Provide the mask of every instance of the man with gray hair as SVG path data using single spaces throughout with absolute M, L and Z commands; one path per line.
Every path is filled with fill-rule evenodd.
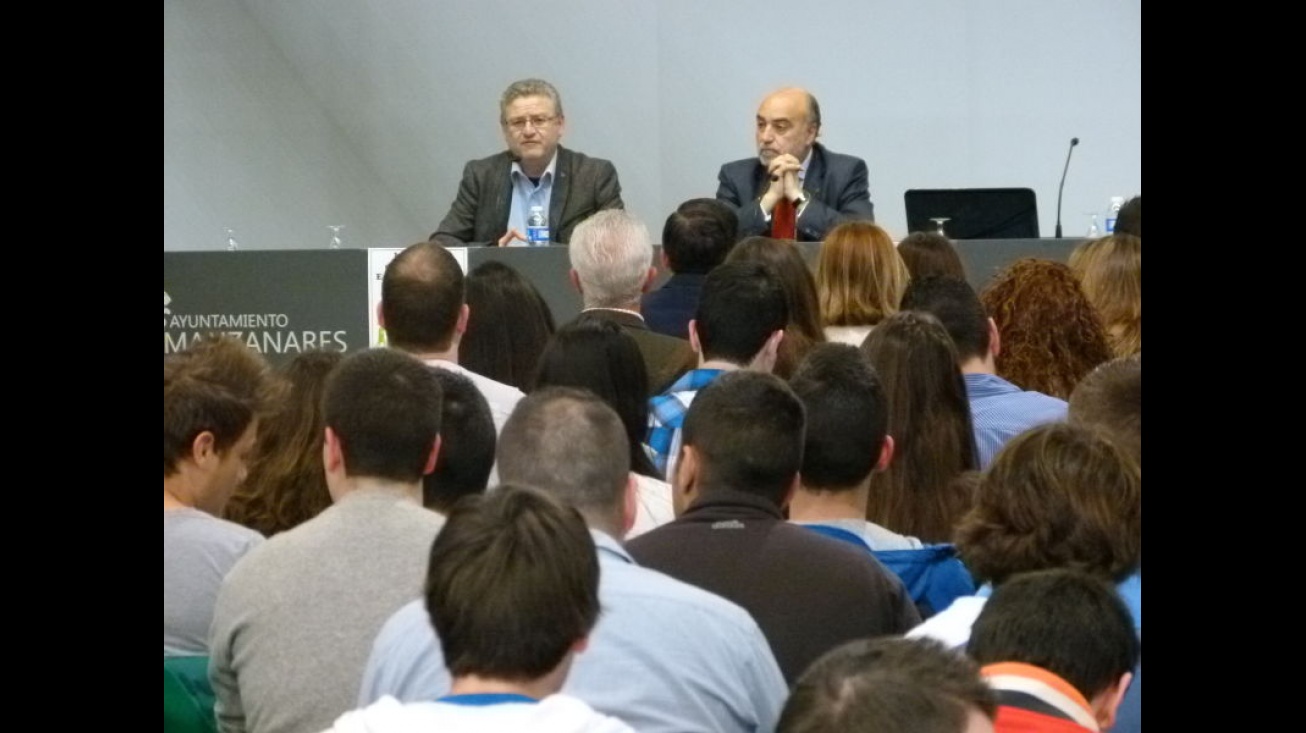
M 527 220 L 535 206 L 547 214 L 551 243 L 567 244 L 576 225 L 596 211 L 624 208 L 617 172 L 611 162 L 572 151 L 558 145 L 566 127 L 560 96 L 552 84 L 538 78 L 515 81 L 504 91 L 500 103 L 500 124 L 508 150 L 466 164 L 455 202 L 430 238 L 447 246 L 505 246 L 526 244 Z
M 583 315 L 614 321 L 636 341 L 647 368 L 650 393 L 659 392 L 695 363 L 695 357 L 688 341 L 652 331 L 647 325 L 640 311 L 642 295 L 648 291 L 657 275 L 652 263 L 653 250 L 648 229 L 640 220 L 625 211 L 610 210 L 597 213 L 576 227 L 570 246 L 570 282 L 583 297 Z

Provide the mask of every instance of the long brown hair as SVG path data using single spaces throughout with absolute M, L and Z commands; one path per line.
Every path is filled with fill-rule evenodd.
M 756 261 L 764 264 L 775 273 L 785 292 L 789 308 L 789 318 L 773 372 L 783 379 L 788 379 L 811 347 L 826 340 L 820 319 L 820 310 L 814 278 L 798 248 L 789 241 L 757 236 L 744 239 L 733 248 L 727 258 L 727 262 Z
M 1119 357 L 1132 355 L 1141 352 L 1141 238 L 1128 234 L 1119 233 L 1080 244 L 1070 255 L 1069 266 L 1079 280 L 1086 295 L 1101 316 L 1114 355 Z
M 888 232 L 871 222 L 854 221 L 840 224 L 829 233 L 821 248 L 816 271 L 816 281 L 822 321 L 825 325 L 846 326 L 874 325 L 898 311 L 900 301 L 911 277 Z

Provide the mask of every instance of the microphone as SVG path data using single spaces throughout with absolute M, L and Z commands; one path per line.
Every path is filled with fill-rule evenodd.
M 1055 237 L 1058 239 L 1062 238 L 1062 223 L 1061 219 L 1062 197 L 1065 182 L 1071 155 L 1075 146 L 1079 145 L 1079 138 L 1074 136 L 1071 140 L 1061 178 L 1058 193 L 1055 233 Z

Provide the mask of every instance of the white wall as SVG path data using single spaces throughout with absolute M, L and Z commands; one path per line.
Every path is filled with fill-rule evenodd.
M 403 246 L 432 232 L 454 196 L 463 163 L 504 147 L 497 125 L 497 96 L 514 79 L 536 75 L 553 81 L 562 92 L 568 124 L 564 145 L 615 161 L 628 207 L 659 233 L 665 216 L 684 198 L 713 195 L 720 163 L 753 154 L 752 116 L 763 94 L 783 84 L 806 85 L 821 101 L 828 147 L 867 159 L 878 220 L 897 237 L 906 233 L 902 194 L 908 188 L 1029 186 L 1039 195 L 1041 232 L 1053 232 L 1057 184 L 1069 138 L 1080 137 L 1066 188 L 1063 214 L 1067 235 L 1083 235 L 1088 213 L 1102 210 L 1110 196 L 1141 193 L 1141 0 L 988 0 L 812 0 L 808 2 L 677 0 L 562 0 L 548 5 L 517 0 L 357 2 L 353 0 L 165 0 L 165 249 L 220 249 L 224 227 L 234 227 L 245 249 L 324 247 L 328 224 L 346 224 L 345 241 L 351 246 Z

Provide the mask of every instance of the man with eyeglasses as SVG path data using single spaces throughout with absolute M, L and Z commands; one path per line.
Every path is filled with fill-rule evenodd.
M 617 172 L 610 161 L 594 158 L 558 145 L 566 128 L 560 96 L 552 84 L 536 78 L 513 82 L 500 98 L 501 126 L 508 149 L 491 157 L 467 162 L 455 201 L 430 239 L 446 246 L 519 246 L 526 243 L 527 220 L 533 207 L 539 206 L 547 213 L 552 244 L 567 244 L 574 226 L 601 209 L 624 208 Z
M 816 140 L 821 126 L 820 108 L 814 96 L 801 88 L 787 88 L 776 91 L 764 99 L 756 114 L 757 157 L 726 163 L 720 170 L 716 198 L 733 206 L 737 213 L 740 238 L 771 233 L 773 215 L 781 202 L 791 202 L 794 211 L 796 239 L 800 241 L 821 241 L 835 225 L 847 220 L 874 220 L 873 204 L 869 198 L 867 165 L 861 158 L 830 152 Z

